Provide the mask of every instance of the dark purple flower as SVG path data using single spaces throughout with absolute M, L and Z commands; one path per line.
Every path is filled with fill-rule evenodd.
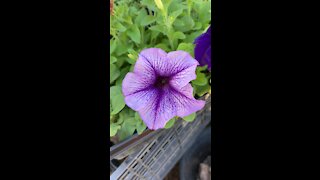
M 186 52 L 182 51 L 176 51 L 168 53 L 168 54 L 162 50 L 157 48 L 150 48 L 142 51 L 135 65 L 133 72 L 129 72 L 125 77 L 122 84 L 122 91 L 127 105 L 138 113 L 149 129 L 155 130 L 164 127 L 167 122 L 175 116 L 184 117 L 189 115 L 203 108 L 205 104 L 205 101 L 197 100 L 193 97 L 193 87 L 188 83 L 196 78 L 195 70 L 199 63 Z
M 196 38 L 194 42 L 195 46 L 194 55 L 195 53 L 195 59 L 199 61 L 200 65 L 201 66 L 208 65 L 208 69 L 211 70 L 211 25 L 205 33 Z

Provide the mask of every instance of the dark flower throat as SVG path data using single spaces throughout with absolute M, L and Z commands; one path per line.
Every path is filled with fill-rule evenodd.
M 162 88 L 168 85 L 170 78 L 168 77 L 158 76 L 156 79 L 155 84 L 154 82 L 154 86 L 158 88 Z

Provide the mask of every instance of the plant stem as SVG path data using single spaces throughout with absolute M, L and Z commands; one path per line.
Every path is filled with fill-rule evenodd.
M 174 50 L 174 47 L 171 35 L 171 32 L 172 26 L 168 18 L 168 16 L 166 8 L 162 10 L 162 11 L 164 18 L 165 24 L 167 28 L 167 35 L 170 45 L 171 49 Z
M 140 32 L 141 30 L 141 41 L 143 45 L 144 43 L 144 27 L 141 27 Z

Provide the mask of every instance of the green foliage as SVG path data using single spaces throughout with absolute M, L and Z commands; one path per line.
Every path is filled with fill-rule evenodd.
M 176 119 L 177 118 L 173 118 L 167 122 L 165 126 L 165 129 L 171 128 L 174 124 Z
M 180 43 L 177 49 L 178 50 L 182 50 L 187 52 L 192 56 L 194 57 L 194 44 L 190 43 Z
M 114 123 L 111 123 L 110 126 L 110 137 L 115 136 L 118 130 L 119 128 L 120 130 L 121 126 Z
M 195 118 L 196 117 L 196 113 L 193 113 L 188 116 L 183 117 L 183 118 L 185 121 L 192 122 Z
M 197 78 L 195 80 L 191 81 L 192 85 L 194 89 L 194 93 L 198 96 L 200 97 L 207 93 L 210 93 L 211 89 L 210 81 L 211 75 L 207 70 L 207 66 L 199 67 L 201 66 L 197 67 L 196 72 Z
M 196 85 L 203 86 L 207 84 L 207 79 L 205 74 L 203 73 L 198 69 L 196 71 L 196 77 L 197 75 L 196 79 L 192 81 L 192 84 Z
M 112 110 L 111 115 L 113 115 L 119 113 L 125 106 L 124 98 L 121 91 L 121 87 L 119 86 L 112 86 L 110 89 L 110 98 Z
M 146 126 L 142 120 L 137 112 L 135 114 L 135 119 L 137 122 L 136 127 L 138 134 L 141 134 L 146 128 Z
M 118 66 L 114 64 L 110 64 L 110 83 L 113 83 L 115 79 L 116 80 L 120 75 L 120 71 L 118 67 L 116 67 Z
M 132 71 L 135 63 L 138 57 L 138 53 L 145 48 L 156 47 L 160 48 L 168 52 L 178 50 L 182 50 L 187 52 L 194 56 L 194 39 L 204 32 L 209 25 L 211 20 L 211 0 L 143 0 L 139 1 L 135 0 L 116 0 L 114 6 L 114 13 L 110 18 L 110 88 L 110 137 L 117 135 L 120 140 L 124 140 L 136 132 L 140 135 L 146 128 L 138 113 L 127 107 L 125 104 L 121 89 L 123 79 L 128 72 Z M 206 67 L 198 67 L 196 72 L 197 78 L 191 83 L 194 88 L 194 93 L 200 96 L 212 90 L 209 81 L 211 77 Z M 174 125 L 175 117 L 166 124 L 166 128 L 170 128 Z M 183 118 L 187 121 L 191 121 L 195 118 L 195 114 Z
M 131 39 L 133 41 L 138 44 L 140 44 L 141 37 L 140 32 L 140 31 L 137 25 L 132 25 L 128 30 L 126 33 L 127 33 L 127 34 Z

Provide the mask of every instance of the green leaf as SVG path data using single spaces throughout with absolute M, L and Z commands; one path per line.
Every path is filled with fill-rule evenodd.
M 190 54 L 191 54 L 192 57 L 194 57 L 194 45 L 191 43 L 180 43 L 177 49 L 178 50 L 182 50 L 188 52 Z
M 146 129 L 146 126 L 143 122 L 139 122 L 138 121 L 137 126 L 136 128 L 139 135 L 143 133 Z
M 130 48 L 129 50 L 128 48 L 128 53 L 135 55 L 138 55 L 138 53 L 134 50 Z
M 199 66 L 197 67 L 197 71 L 199 71 L 199 72 L 207 70 L 207 65 L 203 65 L 205 66 Z
M 115 28 L 117 31 L 122 32 L 126 31 L 126 27 L 124 26 L 119 22 L 118 22 L 116 23 L 115 24 Z
M 135 114 L 135 118 L 137 122 L 136 127 L 138 134 L 141 134 L 146 128 L 146 126 L 142 120 L 137 112 Z
M 199 85 L 199 86 L 203 86 L 207 84 L 208 82 L 206 78 L 205 74 L 197 70 L 196 73 L 197 76 L 195 80 L 192 81 L 192 84 Z
M 201 29 L 202 25 L 202 23 L 200 22 L 196 22 L 195 24 L 195 28 L 194 26 L 193 30 L 197 30 Z
M 168 8 L 171 4 L 173 0 L 160 0 L 162 1 L 165 8 Z
M 120 112 L 125 106 L 124 98 L 122 94 L 122 91 L 120 86 L 112 86 L 110 89 L 110 99 L 113 111 L 112 110 L 111 114 L 116 114 Z
M 111 39 L 110 42 L 110 54 L 112 54 L 116 48 L 117 46 L 117 41 L 113 39 Z
M 122 56 L 117 58 L 117 62 L 116 63 L 117 67 L 122 68 L 122 66 L 126 60 L 124 59 L 127 58 Z
M 110 56 L 110 64 L 112 64 L 116 62 L 117 60 L 114 56 Z
M 129 16 L 125 16 L 125 21 L 130 25 L 132 25 L 133 24 L 131 16 L 127 15 Z
M 119 114 L 119 118 L 124 119 L 126 122 L 126 119 L 134 118 L 134 113 L 136 112 L 131 109 L 127 107 L 125 107 Z
M 134 115 L 135 119 L 139 120 L 140 118 L 141 120 L 139 113 L 137 112 L 135 112 L 135 117 Z
M 155 22 L 156 18 L 154 16 L 149 15 L 145 16 L 142 20 L 141 18 L 141 24 L 140 22 L 141 26 L 146 26 L 154 22 Z
M 130 27 L 126 33 L 127 33 L 127 34 L 131 39 L 133 41 L 138 44 L 140 44 L 141 37 L 139 28 L 136 26 L 138 25 L 134 25 Z
M 170 24 L 172 24 L 181 13 L 182 15 L 183 9 L 179 9 L 177 10 L 172 12 L 169 16 Z
M 184 24 L 184 29 L 183 27 L 182 32 L 184 32 L 188 31 L 192 29 L 194 25 L 195 24 L 193 19 L 189 16 L 185 16 L 180 20 L 182 20 Z
M 174 12 L 178 10 L 182 10 L 187 9 L 186 3 L 184 2 L 185 0 L 184 1 L 178 0 L 168 0 L 170 4 L 165 6 L 168 6 L 168 12 L 171 13 L 169 12 Z M 163 0 L 165 1 L 167 0 Z
M 210 14 L 211 7 L 211 3 L 209 2 L 204 2 L 202 3 L 201 3 L 199 11 L 199 15 L 200 23 L 201 21 L 203 25 L 204 24 L 208 23 L 211 19 L 211 12 Z
M 154 47 L 162 49 L 163 50 L 168 52 L 169 50 L 168 46 L 166 44 L 160 43 L 162 44 L 158 44 Z
M 173 38 L 180 39 L 184 39 L 187 37 L 184 35 L 185 34 L 179 31 L 177 32 L 175 32 L 173 36 L 175 37 Z
M 207 84 L 204 86 L 193 85 L 194 90 L 199 97 L 200 95 L 200 97 L 209 92 L 210 92 L 211 88 L 212 87 L 208 84 Z
M 149 28 L 150 30 L 159 32 L 165 34 L 163 35 L 167 35 L 167 30 L 165 26 L 161 25 L 155 25 L 153 26 L 152 26 Z
M 113 111 L 112 106 L 110 103 L 110 113 Z M 111 119 L 111 118 L 110 117 L 110 119 Z
M 141 22 L 145 16 L 147 16 L 146 8 L 145 10 L 144 8 L 142 9 L 138 12 L 138 15 L 135 19 L 135 23 L 137 24 L 141 24 Z
M 134 69 L 134 65 L 133 63 L 130 67 L 129 71 L 132 72 Z
M 146 6 L 151 10 L 156 10 L 156 8 L 154 0 L 141 0 L 140 4 L 141 2 L 141 4 Z
M 132 6 L 130 7 L 129 8 L 129 13 L 135 15 L 138 13 L 138 9 L 136 7 Z
M 194 32 L 188 35 L 183 41 L 183 42 L 188 43 L 193 43 L 196 38 L 202 34 L 202 31 L 198 31 Z
M 156 31 L 152 31 L 151 34 L 151 39 L 152 41 L 157 38 L 160 32 Z
M 113 64 L 110 64 L 110 84 L 112 84 L 114 80 L 115 80 L 120 76 L 120 72 L 117 66 Z
M 117 132 L 121 127 L 122 126 L 113 123 L 111 124 L 110 125 L 110 137 L 115 136 Z
M 118 118 L 116 122 L 114 122 L 115 124 L 120 125 L 123 123 L 124 119 L 122 118 Z
M 127 118 L 129 119 L 125 119 L 121 127 L 121 129 L 119 129 L 118 133 L 120 141 L 121 141 L 133 135 L 133 134 L 136 129 L 136 122 L 134 118 Z
M 130 66 L 125 66 L 127 67 L 122 68 L 120 72 L 120 75 L 116 81 L 116 86 L 121 86 L 122 84 L 122 82 L 126 74 L 129 72 Z
M 127 45 L 123 43 L 121 42 L 123 41 L 117 41 L 117 45 L 115 51 L 117 56 L 119 56 L 126 53 L 128 48 L 128 45 Z
M 195 118 L 196 117 L 196 113 L 192 113 L 191 115 L 183 117 L 184 120 L 188 122 L 192 122 Z
M 175 116 L 174 118 L 170 119 L 166 124 L 164 128 L 167 129 L 171 128 L 174 124 L 176 119 Z
M 176 19 L 173 24 L 174 26 L 179 27 L 183 27 L 185 25 L 183 21 L 179 19 Z

